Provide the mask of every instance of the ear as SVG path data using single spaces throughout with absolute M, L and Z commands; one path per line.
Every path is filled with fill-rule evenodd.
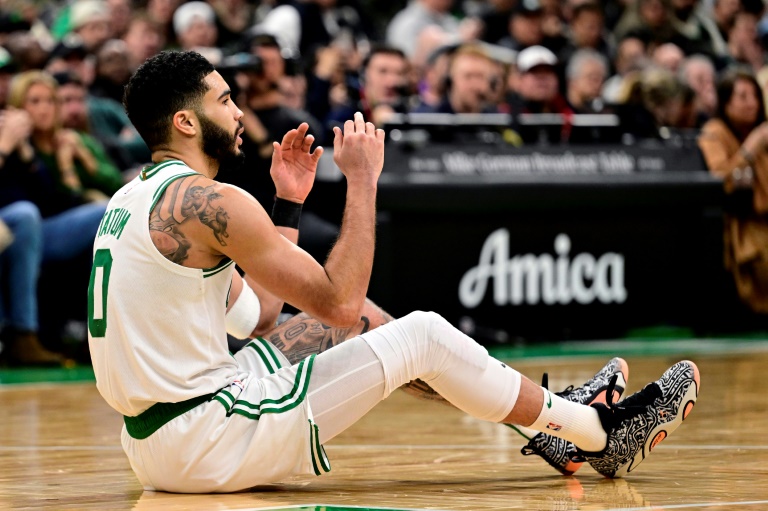
M 183 135 L 189 137 L 195 137 L 197 134 L 199 124 L 195 112 L 192 110 L 180 110 L 174 114 L 172 121 L 173 127 Z

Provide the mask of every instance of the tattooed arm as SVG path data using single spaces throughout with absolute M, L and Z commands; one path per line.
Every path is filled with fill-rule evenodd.
M 264 337 L 277 347 L 289 360 L 293 365 L 312 354 L 318 354 L 356 336 L 378 327 L 395 319 L 367 298 L 361 319 L 354 327 L 344 328 L 327 326 L 303 313 L 291 318 L 267 333 Z M 449 406 L 453 406 L 423 381 L 417 379 L 400 387 L 403 391 L 417 398 L 438 402 Z

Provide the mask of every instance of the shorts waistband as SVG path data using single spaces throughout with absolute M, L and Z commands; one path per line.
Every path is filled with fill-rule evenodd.
M 211 400 L 216 395 L 212 393 L 176 403 L 156 403 L 139 415 L 134 417 L 124 416 L 124 421 L 128 434 L 135 439 L 146 439 L 167 423 L 181 415 L 203 403 Z

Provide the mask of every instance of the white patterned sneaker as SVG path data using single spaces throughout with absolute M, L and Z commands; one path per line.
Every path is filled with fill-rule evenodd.
M 687 418 L 697 399 L 700 387 L 700 375 L 696 365 L 689 361 L 681 361 L 671 367 L 655 382 L 650 383 L 642 390 L 628 397 L 619 403 L 613 403 L 610 395 L 606 404 L 596 404 L 592 405 L 598 412 L 602 424 L 608 435 L 608 444 L 602 452 L 585 452 L 578 449 L 578 457 L 582 461 L 587 461 L 599 473 L 610 478 L 621 477 L 633 471 L 652 451 L 659 443 L 670 435 Z
M 615 376 L 616 380 L 613 386 L 611 400 L 618 401 L 626 388 L 629 370 L 626 361 L 621 358 L 617 357 L 611 360 L 591 379 L 579 387 L 570 386 L 563 391 L 555 394 L 569 401 L 585 405 L 590 405 L 596 403 L 607 403 L 606 394 L 611 381 Z M 581 466 L 583 462 L 571 460 L 577 453 L 577 449 L 571 442 L 543 433 L 537 433 L 521 451 L 523 455 L 539 455 L 553 467 L 564 475 L 573 475 Z M 542 381 L 542 386 L 547 387 L 546 381 Z

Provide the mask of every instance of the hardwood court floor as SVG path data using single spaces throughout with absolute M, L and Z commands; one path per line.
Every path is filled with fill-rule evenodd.
M 474 420 L 439 404 L 420 402 L 398 391 L 356 425 L 326 446 L 333 468 L 330 474 L 317 478 L 301 478 L 234 495 L 177 495 L 142 491 L 119 445 L 121 418 L 104 404 L 92 383 L 0 387 L 0 509 L 102 510 L 125 509 L 148 511 L 259 509 L 328 510 L 355 507 L 400 509 L 501 510 L 728 509 L 749 511 L 768 509 L 768 400 L 765 392 L 768 352 L 682 356 L 628 356 L 630 375 L 629 392 L 635 392 L 680 358 L 691 358 L 699 364 L 703 384 L 698 403 L 688 420 L 629 477 L 619 480 L 602 479 L 587 465 L 575 477 L 563 478 L 536 456 L 521 457 L 522 439 L 506 427 Z M 510 363 L 535 380 L 547 369 L 553 391 L 588 379 L 609 357 L 573 357 Z

